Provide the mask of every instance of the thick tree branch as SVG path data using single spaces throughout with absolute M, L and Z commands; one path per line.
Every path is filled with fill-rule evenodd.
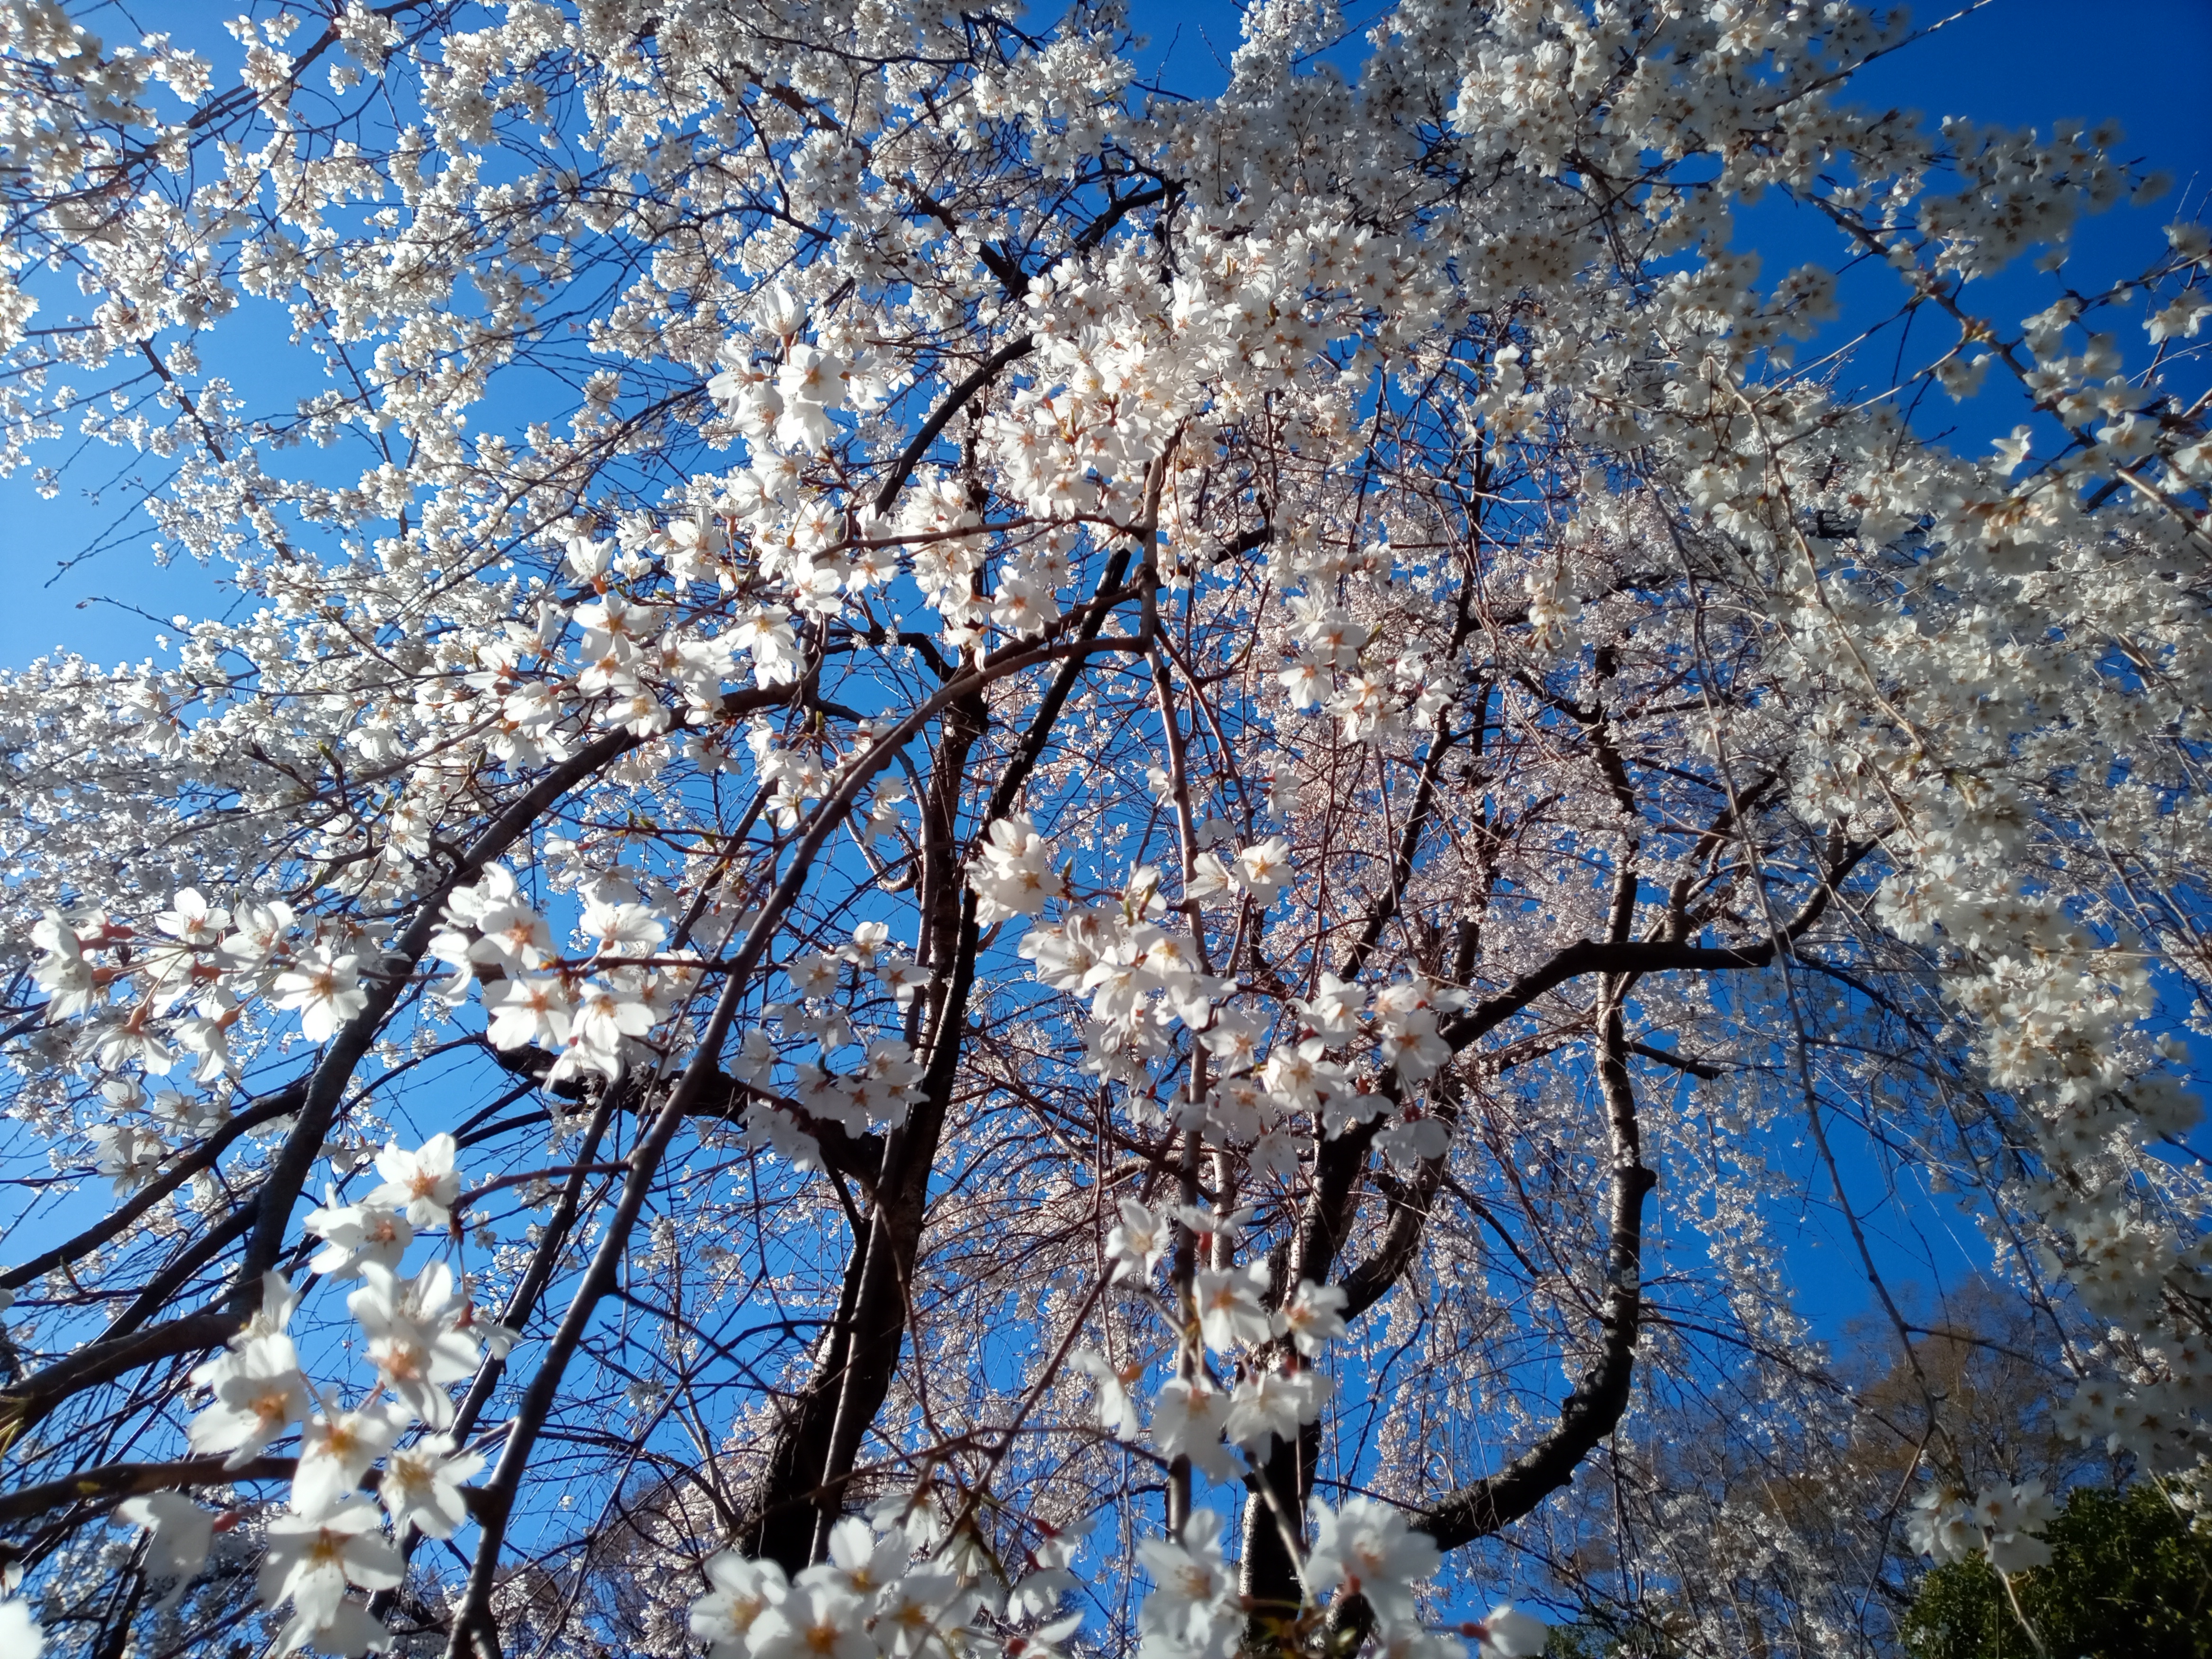
M 308 1080 L 305 1076 L 245 1108 L 214 1131 L 204 1142 L 177 1160 L 98 1223 L 0 1275 L 0 1289 L 17 1290 L 68 1262 L 76 1261 L 115 1237 L 204 1170 L 210 1168 L 241 1135 L 298 1109 Z
M 161 1462 L 128 1462 L 106 1465 L 0 1494 L 0 1526 L 15 1526 L 70 1504 L 108 1504 L 131 1497 L 186 1487 L 291 1480 L 298 1461 L 289 1456 L 259 1456 L 232 1469 L 224 1455 L 210 1455 Z
M 1644 1196 L 1656 1183 L 1656 1175 L 1644 1165 L 1620 991 L 1611 991 L 1601 1028 L 1599 1076 L 1606 1103 L 1611 1158 L 1606 1290 L 1598 1316 L 1602 1335 L 1598 1357 L 1561 1404 L 1559 1428 L 1502 1470 L 1434 1504 L 1417 1524 L 1446 1550 L 1489 1534 L 1533 1510 L 1548 1493 L 1570 1482 L 1574 1470 L 1618 1423 L 1627 1405 L 1641 1307 L 1642 1212 Z

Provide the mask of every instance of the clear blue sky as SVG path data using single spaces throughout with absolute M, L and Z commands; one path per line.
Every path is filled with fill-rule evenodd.
M 2057 117 L 2119 118 L 2129 130 L 2126 149 L 2175 174 L 2178 191 L 2148 210 L 2122 210 L 2083 229 L 2081 246 L 2111 246 L 2110 268 L 2137 264 L 2159 246 L 2159 230 L 2184 200 L 2194 206 L 2212 183 L 2212 121 L 2205 118 L 2212 74 L 2212 0 L 1999 0 L 1871 67 L 1858 86 L 1861 100 L 2042 129 Z M 195 567 L 156 569 L 143 555 L 145 521 L 123 482 L 140 464 L 108 449 L 79 451 L 57 500 L 40 500 L 27 471 L 0 482 L 0 563 L 9 586 L 0 613 L 0 667 L 21 665 L 59 646 L 109 662 L 145 655 L 159 627 L 173 613 L 206 614 L 221 599 Z M 1237 10 L 1226 0 L 1134 0 L 1133 18 L 1150 40 L 1144 57 L 1166 85 L 1202 95 L 1219 89 L 1238 33 Z M 204 354 L 235 378 L 252 404 L 272 410 L 316 379 L 315 365 L 266 335 L 217 329 Z M 1835 253 L 1832 234 L 1778 203 L 1747 218 L 1742 238 L 1761 248 L 1770 273 Z M 234 50 L 219 26 L 236 4 L 159 0 L 131 10 L 138 27 L 169 30 L 228 66 Z M 1991 310 L 2016 316 L 2048 301 L 2035 296 L 2056 280 L 2021 274 Z M 116 39 L 132 32 L 114 6 L 86 14 L 91 26 Z M 1958 441 L 1978 449 L 1989 434 L 1967 410 Z M 59 465 L 76 446 L 64 440 L 36 459 Z M 1355 21 L 1376 15 L 1372 3 L 1347 8 Z M 100 550 L 63 571 L 60 565 L 97 544 Z M 2014 418 L 2009 410 L 1991 419 L 2001 430 Z

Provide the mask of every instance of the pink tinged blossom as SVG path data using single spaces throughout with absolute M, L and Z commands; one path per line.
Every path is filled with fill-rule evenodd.
M 887 924 L 878 921 L 866 921 L 855 926 L 850 943 L 838 948 L 837 955 L 865 969 L 872 969 L 878 957 L 890 944 L 890 931 Z
M 991 618 L 1006 634 L 1019 637 L 1038 633 L 1060 613 L 1056 599 L 1048 589 L 1042 588 L 1026 574 L 1018 573 L 1009 575 L 999 586 L 990 611 Z
M 1435 1572 L 1441 1563 L 1441 1552 L 1428 1534 L 1411 1530 L 1403 1512 L 1377 1500 L 1355 1496 L 1334 1512 L 1316 1498 L 1310 1507 L 1316 1537 L 1307 1564 L 1308 1583 L 1316 1594 L 1335 1588 L 1365 1597 L 1380 1628 L 1387 1632 L 1417 1625 L 1415 1584 Z
M 484 866 L 473 884 L 456 887 L 447 896 L 446 915 L 448 923 L 456 928 L 479 928 L 485 917 L 501 907 L 514 902 L 521 890 L 512 872 L 502 865 L 494 864 Z
M 1436 986 L 1424 979 L 1395 981 L 1375 997 L 1376 1019 L 1381 1029 L 1382 1057 L 1408 1082 L 1425 1080 L 1451 1058 L 1452 1048 L 1438 1033 L 1438 1013 L 1462 1006 L 1466 995 L 1450 988 Z
M 605 592 L 599 599 L 578 605 L 571 614 L 574 623 L 588 633 L 602 635 L 629 647 L 651 637 L 659 629 L 655 607 L 632 604 L 616 592 Z
M 300 1292 L 276 1269 L 264 1273 L 262 1299 L 244 1328 L 228 1345 L 234 1349 L 258 1340 L 280 1338 L 289 1342 L 289 1320 L 299 1306 Z M 193 1380 L 200 1380 L 197 1371 Z
M 1341 690 L 1325 704 L 1328 712 L 1338 720 L 1341 736 L 1346 740 L 1381 745 L 1395 734 L 1400 723 L 1394 712 L 1389 686 L 1379 678 L 1354 675 L 1348 678 Z
M 1146 949 L 1158 930 L 1146 926 L 1133 931 L 1130 937 L 1112 943 L 1097 957 L 1084 975 L 1080 988 L 1092 994 L 1091 1010 L 1094 1018 L 1109 1023 L 1130 1021 L 1144 1006 L 1147 985 L 1142 969 Z

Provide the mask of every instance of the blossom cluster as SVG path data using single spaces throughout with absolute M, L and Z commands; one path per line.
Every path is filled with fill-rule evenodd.
M 1989 1486 L 1972 1496 L 1941 1484 L 1925 1490 L 1916 1499 L 1905 1525 L 1910 1545 L 1942 1564 L 1981 1557 L 2002 1573 L 2018 1572 L 2049 1564 L 2051 1550 L 2038 1534 L 2057 1517 L 2057 1505 L 2037 1480 L 2021 1484 Z
M 288 1506 L 264 1518 L 264 1553 L 256 1587 L 266 1606 L 292 1610 L 277 1637 L 277 1649 L 357 1656 L 386 1645 L 386 1626 L 349 1589 L 389 1591 L 403 1582 L 409 1533 L 449 1540 L 468 1518 L 463 1488 L 486 1464 L 481 1452 L 456 1446 L 451 1385 L 471 1376 L 485 1347 L 503 1355 L 514 1336 L 474 1306 L 445 1261 L 432 1261 L 409 1278 L 397 1271 L 415 1230 L 450 1227 L 460 1189 L 452 1136 L 440 1135 L 413 1153 L 389 1146 L 375 1160 L 385 1180 L 353 1205 L 331 1204 L 307 1217 L 307 1230 L 328 1241 L 313 1267 L 323 1279 L 360 1281 L 345 1299 L 375 1378 L 369 1393 L 349 1405 L 309 1378 L 289 1327 L 301 1295 L 279 1273 L 267 1274 L 259 1307 L 219 1356 L 193 1370 L 191 1382 L 211 1397 L 187 1426 L 191 1450 L 238 1470 L 279 1442 L 297 1437 L 298 1452 Z M 118 1517 L 149 1531 L 154 1563 L 179 1597 L 205 1564 L 217 1518 L 179 1493 L 163 1491 L 120 1504 Z

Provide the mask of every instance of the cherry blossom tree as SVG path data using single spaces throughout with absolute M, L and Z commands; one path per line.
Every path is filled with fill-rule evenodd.
M 1746 0 L 1400 0 L 1350 45 L 1334 0 L 1255 3 L 1219 97 L 1182 100 L 1139 82 L 1126 19 L 778 0 L 263 6 L 222 55 L 101 39 L 53 0 L 0 6 L 6 463 L 40 465 L 64 434 L 144 462 L 153 555 L 202 561 L 226 599 L 124 667 L 61 653 L 1 678 L 8 1210 L 2 1651 L 920 1656 L 1533 1655 L 1547 1602 L 1693 1653 L 1880 1651 L 1894 1607 L 1868 1589 L 1900 1532 L 1933 1558 L 2033 1566 L 2050 1498 L 1982 1468 L 1923 1382 L 1917 1426 L 1851 1389 L 1789 1291 L 1787 1228 L 1826 1206 L 1908 1368 L 1919 1335 L 1860 1218 L 1887 1184 L 1926 1177 L 1966 1196 L 1996 1277 L 2050 1333 L 2063 1425 L 2207 1501 L 2208 1198 L 2185 1032 L 2203 1029 L 2211 456 L 2199 368 L 2208 238 L 2185 220 L 2139 276 L 2011 319 L 1976 283 L 2029 253 L 2057 271 L 2091 214 L 2160 192 L 2105 127 L 2011 133 L 1857 106 L 1852 73 L 1911 38 L 1902 10 Z M 1917 366 L 1826 335 L 1841 268 L 1871 268 L 1945 344 Z M 1678 1451 L 1692 1432 L 1798 1446 L 1817 1507 L 1703 1484 Z M 1780 273 L 1729 247 L 1740 205 L 1792 198 L 1833 257 Z M 1915 418 L 1928 394 L 2018 398 L 1995 454 L 1954 453 Z M 257 415 L 222 365 L 242 337 L 297 368 L 292 403 Z M 1873 1410 L 1911 1458 L 1880 1484 L 1844 1453 Z

